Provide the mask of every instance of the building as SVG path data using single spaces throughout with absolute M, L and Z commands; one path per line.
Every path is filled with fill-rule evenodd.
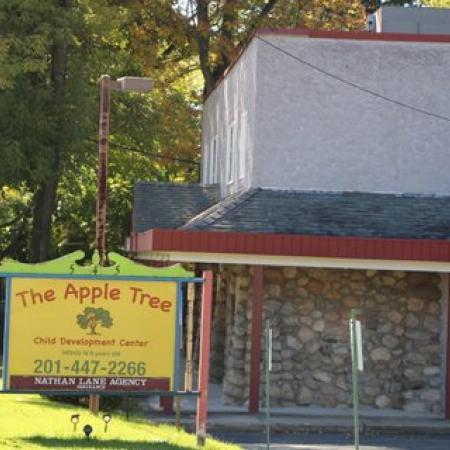
M 351 405 L 351 378 L 348 321 L 351 309 L 360 309 L 363 326 L 365 368 L 361 388 L 361 402 L 366 405 L 450 417 L 449 275 L 450 271 L 450 83 L 450 35 L 438 35 L 260 30 L 254 37 L 205 102 L 202 136 L 202 185 L 164 185 L 138 182 L 135 189 L 134 226 L 128 249 L 140 259 L 211 264 L 218 276 L 213 323 L 213 376 L 223 382 L 226 402 L 249 405 L 250 412 L 258 411 L 264 362 L 262 324 L 269 319 L 274 332 L 273 369 L 271 392 L 275 406 L 311 405 L 331 407 Z
M 450 9 L 423 7 L 410 7 L 400 8 L 397 6 L 382 6 L 370 17 L 369 24 L 369 29 L 378 32 L 414 33 L 423 34 L 449 34 L 450 22 Z

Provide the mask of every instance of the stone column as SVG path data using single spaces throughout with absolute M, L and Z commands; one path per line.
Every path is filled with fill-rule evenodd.
M 215 293 L 213 307 L 213 320 L 211 342 L 211 355 L 210 378 L 211 382 L 216 383 L 220 383 L 223 381 L 224 373 L 225 342 L 226 336 L 226 299 L 227 301 L 226 279 L 223 272 L 220 267 L 217 271 L 216 276 Z
M 233 266 L 230 270 L 230 277 L 229 296 L 227 304 L 227 313 L 228 318 L 225 365 L 224 390 L 224 397 L 225 403 L 237 404 L 241 405 L 245 403 L 248 396 L 248 385 L 246 371 L 248 330 L 247 308 L 249 301 L 249 288 L 248 269 L 244 266 Z

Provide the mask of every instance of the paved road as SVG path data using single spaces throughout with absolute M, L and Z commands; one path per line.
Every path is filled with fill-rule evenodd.
M 306 435 L 292 434 L 272 435 L 271 450 L 354 450 L 353 440 L 352 436 L 337 435 L 329 434 L 310 434 Z M 360 450 L 450 450 L 450 435 L 447 436 L 361 436 L 361 441 Z M 265 438 L 263 434 L 250 433 L 246 434 L 228 433 L 218 433 L 214 435 L 229 442 L 233 442 L 239 444 L 246 450 L 262 450 L 266 449 Z

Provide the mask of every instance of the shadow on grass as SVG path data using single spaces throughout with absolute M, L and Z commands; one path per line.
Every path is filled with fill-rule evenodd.
M 22 404 L 26 404 L 51 408 L 70 411 L 73 410 L 87 410 L 87 407 L 83 405 L 77 405 L 66 403 L 51 401 L 43 397 L 31 397 L 24 394 L 22 397 L 19 393 L 15 401 Z
M 26 404 L 51 408 L 61 410 L 66 410 L 68 414 L 75 412 L 88 412 L 88 406 L 81 404 L 71 404 L 45 398 L 45 396 L 36 396 L 32 397 L 25 395 L 21 396 L 18 393 L 18 399 L 15 400 L 22 404 Z M 126 421 L 137 423 L 148 423 L 148 421 L 142 412 L 138 410 L 131 410 L 129 413 L 129 417 Z M 105 408 L 101 410 L 102 413 L 109 412 L 122 418 L 126 418 L 126 411 L 122 408 Z
M 172 444 L 162 441 L 151 441 L 147 442 L 143 441 L 122 440 L 118 439 L 106 440 L 97 440 L 93 438 L 89 440 L 81 438 L 79 439 L 73 439 L 53 438 L 41 436 L 31 436 L 31 437 L 20 439 L 25 443 L 29 443 L 35 445 L 39 445 L 45 448 L 70 449 L 79 449 L 83 448 L 88 449 L 97 449 L 95 448 L 118 450 L 188 450 L 194 449 L 196 447 L 189 447 Z
M 15 400 L 22 404 L 26 404 L 51 408 L 61 410 L 66 410 L 68 414 L 75 412 L 88 412 L 88 406 L 80 404 L 79 405 L 60 402 L 53 400 L 46 399 L 45 397 L 28 397 L 24 394 L 21 398 L 19 394 L 19 398 Z M 149 421 L 145 418 L 144 414 L 139 411 L 134 410 L 129 412 L 129 417 L 128 421 L 132 422 L 147 423 Z M 122 408 L 106 408 L 101 410 L 102 413 L 109 412 L 125 419 L 126 413 Z

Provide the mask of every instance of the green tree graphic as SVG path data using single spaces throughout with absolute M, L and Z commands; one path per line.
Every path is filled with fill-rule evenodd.
M 109 328 L 113 325 L 113 321 L 108 310 L 101 308 L 96 308 L 88 307 L 84 309 L 83 314 L 77 314 L 77 322 L 79 326 L 83 329 L 90 329 L 89 335 L 100 335 L 100 333 L 96 332 L 96 329 L 99 325 L 105 328 Z

